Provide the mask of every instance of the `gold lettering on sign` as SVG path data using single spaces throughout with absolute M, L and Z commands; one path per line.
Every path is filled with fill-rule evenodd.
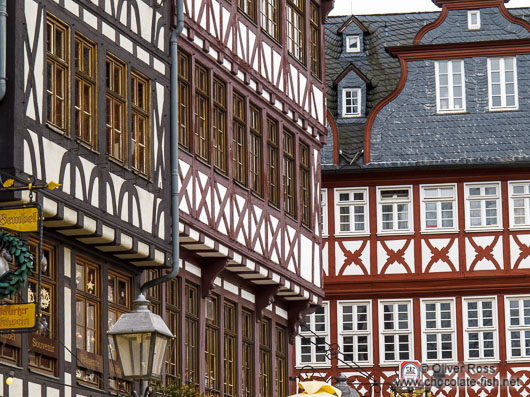
M 22 232 L 27 231 L 38 231 L 38 212 L 37 208 L 20 208 L 16 209 L 0 209 L 0 227 Z
M 0 342 L 1 342 L 17 347 L 21 347 L 21 339 L 20 334 L 16 334 L 10 333 L 12 334 L 0 334 Z
M 35 304 L 17 304 L 13 305 L 0 305 L 0 329 L 7 329 L 30 328 L 34 327 L 35 323 Z
M 79 366 L 91 370 L 98 372 L 102 372 L 102 368 L 103 364 L 102 357 L 95 354 L 89 353 L 83 350 L 77 349 L 77 355 L 79 362 Z
M 29 335 L 29 345 L 31 351 L 45 355 L 49 357 L 58 358 L 57 347 L 55 341 L 46 337 L 34 334 Z

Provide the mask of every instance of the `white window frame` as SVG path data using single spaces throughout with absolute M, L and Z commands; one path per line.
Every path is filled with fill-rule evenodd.
M 473 297 L 463 298 L 462 303 L 463 323 L 464 345 L 464 363 L 475 362 L 498 362 L 499 353 L 498 350 L 498 322 L 497 313 L 498 309 L 496 296 L 486 296 L 484 297 Z M 480 303 L 478 312 L 479 314 L 479 323 L 482 319 L 482 302 L 492 302 L 492 326 L 486 326 L 468 327 L 468 304 L 470 302 L 476 302 Z M 493 351 L 494 357 L 484 357 L 483 350 L 483 339 L 482 335 L 486 332 L 493 332 Z M 480 358 L 471 358 L 469 352 L 470 352 L 469 343 L 469 333 L 479 333 L 479 340 Z
M 480 10 L 469 10 L 467 14 L 468 18 L 468 30 L 480 30 L 481 26 L 480 14 Z M 473 16 L 476 16 L 478 22 L 474 23 L 472 21 Z
M 514 362 L 523 361 L 527 362 L 530 358 L 530 354 L 524 354 L 525 348 L 525 344 L 521 334 L 526 332 L 530 332 L 530 324 L 526 325 L 521 325 L 521 321 L 519 325 L 511 325 L 511 309 L 510 302 L 514 301 L 518 302 L 519 314 L 519 320 L 524 320 L 523 307 L 524 301 L 530 301 L 530 295 L 519 295 L 517 296 L 505 296 L 505 314 L 506 336 L 506 350 L 507 360 Z M 512 351 L 511 342 L 512 332 L 519 332 L 521 344 L 521 356 L 513 356 Z
M 377 214 L 378 234 L 385 235 L 400 235 L 413 233 L 413 193 L 412 188 L 409 184 L 404 186 L 385 186 L 377 187 L 376 191 L 377 195 Z M 403 204 L 407 204 L 408 206 L 407 216 L 408 228 L 406 229 L 400 229 L 396 228 L 398 217 L 398 210 L 397 206 Z M 393 216 L 392 220 L 394 227 L 391 229 L 383 230 L 383 205 L 393 205 Z M 381 196 L 383 191 L 389 191 L 392 190 L 408 190 L 408 198 L 387 198 L 383 199 Z
M 342 117 L 348 118 L 353 117 L 361 117 L 361 88 L 342 88 Z M 347 94 L 352 94 L 352 100 L 355 100 L 356 96 L 357 106 L 357 112 L 347 112 L 346 98 Z
M 421 299 L 421 318 L 422 340 L 422 362 L 434 362 L 455 363 L 458 361 L 457 352 L 457 347 L 458 343 L 457 336 L 457 323 L 455 305 L 455 298 L 443 299 L 435 298 L 437 299 Z M 451 334 L 452 351 L 452 358 L 448 359 L 441 358 L 441 344 L 440 338 L 441 334 Z M 427 353 L 427 335 L 436 335 L 437 351 L 439 358 L 435 359 L 429 359 Z M 440 305 L 447 303 L 450 305 L 451 319 L 451 327 L 442 327 L 440 312 L 441 308 Z M 427 304 L 436 304 L 436 328 L 427 328 Z
M 380 360 L 381 366 L 395 365 L 404 360 L 409 360 L 414 358 L 414 338 L 412 322 L 413 310 L 413 305 L 412 300 L 408 299 L 406 300 L 380 300 L 379 303 L 379 342 Z M 394 305 L 394 307 L 402 304 L 407 305 L 408 309 L 408 329 L 402 329 L 384 330 L 384 305 Z M 407 335 L 409 347 L 408 358 L 399 358 L 399 352 L 395 352 L 398 357 L 393 360 L 385 360 L 385 336 L 394 336 L 394 344 L 399 335 Z M 396 322 L 396 316 L 393 317 L 394 325 Z
M 322 237 L 328 237 L 328 200 L 327 195 L 328 193 L 327 188 L 323 188 L 322 190 L 321 188 L 321 215 L 322 233 Z
M 372 326 L 371 301 L 349 300 L 341 300 L 337 302 L 337 322 L 338 342 L 340 349 L 340 353 L 339 358 L 347 363 L 351 363 L 354 362 L 362 366 L 371 365 L 373 364 L 372 355 L 373 348 L 372 335 Z M 357 320 L 357 311 L 360 306 L 366 306 L 367 324 L 367 330 L 359 330 Z M 351 361 L 346 360 L 344 356 L 344 338 L 348 338 L 352 336 L 354 343 L 353 360 Z M 344 330 L 343 326 L 344 322 L 343 317 L 343 311 L 345 306 L 351 306 L 353 310 L 352 311 L 352 330 Z M 368 360 L 360 360 L 358 348 L 359 344 L 357 339 L 359 336 L 367 338 L 367 350 Z M 348 365 L 340 361 L 338 363 L 338 367 L 348 367 Z
M 487 61 L 488 83 L 488 93 L 489 111 L 495 111 L 518 110 L 518 89 L 517 66 L 517 61 L 516 57 L 502 57 L 500 58 L 488 58 Z M 500 95 L 501 99 L 501 106 L 494 106 L 492 102 L 492 98 L 491 61 L 494 59 L 498 59 L 500 62 L 500 87 L 501 91 Z M 514 68 L 513 72 L 514 74 L 514 106 L 506 106 L 506 99 L 507 96 L 506 91 L 506 77 L 505 60 L 509 58 L 512 59 Z
M 464 60 L 444 60 L 442 61 L 435 61 L 436 98 L 437 113 L 461 113 L 466 112 L 466 96 L 465 77 Z M 441 104 L 441 100 L 440 67 L 440 63 L 447 63 L 447 67 L 448 83 L 447 87 L 448 91 L 448 95 L 447 99 L 449 104 L 447 109 L 442 109 Z M 457 108 L 455 104 L 454 87 L 455 89 L 453 68 L 455 63 L 460 63 L 461 73 L 462 101 L 462 108 Z
M 346 53 L 359 53 L 361 52 L 360 41 L 360 36 L 356 35 L 348 35 L 350 36 L 346 36 L 346 40 L 345 47 Z M 350 49 L 350 44 L 353 42 L 357 43 L 356 44 L 356 49 Z
M 502 217 L 501 194 L 501 187 L 500 182 L 484 182 L 482 183 L 468 183 L 464 184 L 465 208 L 465 215 L 466 231 L 481 231 L 502 230 Z M 496 205 L 497 217 L 496 216 L 497 224 L 495 225 L 486 225 L 486 207 L 485 201 L 495 201 Z M 481 201 L 480 208 L 482 224 L 477 226 L 471 226 L 471 203 L 474 201 Z M 479 196 L 470 196 L 470 189 L 479 187 L 483 193 Z M 495 195 L 485 195 L 485 188 L 495 187 L 497 192 Z
M 509 181 L 508 184 L 509 208 L 510 229 L 519 230 L 530 229 L 530 180 L 523 180 L 519 181 Z M 523 224 L 516 224 L 515 221 L 515 200 L 522 200 L 523 202 L 524 215 L 523 216 L 525 220 Z M 514 190 L 515 187 L 522 187 L 527 192 L 519 193 L 515 193 Z
M 369 197 L 368 188 L 336 188 L 334 191 L 334 198 L 335 204 L 334 208 L 335 222 L 335 236 L 369 235 Z M 355 207 L 362 207 L 364 210 L 364 226 L 363 230 L 355 231 L 357 230 L 341 231 L 341 208 L 349 208 L 350 229 L 355 228 Z M 347 201 L 340 201 L 340 195 L 346 193 L 350 195 L 351 200 Z M 354 200 L 354 194 L 362 193 L 364 198 L 363 200 Z
M 325 349 L 328 350 L 328 346 L 330 339 L 329 303 L 330 302 L 323 302 L 322 307 L 324 310 L 325 321 L 324 323 L 326 326 L 324 331 L 316 331 L 314 326 L 315 324 L 315 313 L 306 315 L 306 318 L 309 322 L 309 328 L 315 332 L 313 333 L 305 330 L 300 326 L 296 342 L 296 367 L 299 368 L 309 365 L 315 368 L 326 368 L 331 366 L 329 358 L 327 354 L 324 362 L 316 362 L 316 345 L 311 342 L 311 362 L 302 362 L 301 357 L 302 338 L 318 338 L 313 334 L 317 334 L 319 338 L 324 338 L 325 342 Z
M 421 233 L 435 233 L 458 232 L 458 211 L 457 188 L 456 184 L 447 184 L 439 185 L 430 184 L 426 185 L 420 185 L 421 215 Z M 453 207 L 452 209 L 453 213 L 453 227 L 443 227 L 441 222 L 442 220 L 442 214 L 441 203 L 451 202 Z M 437 222 L 441 226 L 433 227 L 427 227 L 427 203 L 436 203 Z M 453 189 L 453 197 L 438 197 L 432 198 L 426 197 L 426 190 L 435 189 L 449 189 Z

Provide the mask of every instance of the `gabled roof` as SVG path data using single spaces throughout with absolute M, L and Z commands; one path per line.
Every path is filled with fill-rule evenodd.
M 360 28 L 363 33 L 369 33 L 368 29 L 358 18 L 353 15 L 349 17 L 349 18 L 341 27 L 337 30 L 337 34 L 342 34 L 345 29 L 353 22 L 354 23 Z
M 329 17 L 328 22 L 325 26 L 326 58 L 327 103 L 329 112 L 337 121 L 337 125 L 339 156 L 339 167 L 347 169 L 353 167 L 357 168 L 363 166 L 359 161 L 354 159 L 364 147 L 364 134 L 365 124 L 364 119 L 341 119 L 338 115 L 337 83 L 348 73 L 352 70 L 363 76 L 371 83 L 368 87 L 366 97 L 366 109 L 369 114 L 376 105 L 393 92 L 397 86 L 401 75 L 401 68 L 398 59 L 393 57 L 386 51 L 386 47 L 411 46 L 418 31 L 424 26 L 436 20 L 440 12 L 424 12 L 419 13 L 394 14 L 358 16 L 354 17 L 372 33 L 364 37 L 364 52 L 355 55 L 355 59 L 343 53 L 343 39 L 339 31 L 352 22 L 352 16 L 343 16 Z M 526 8 L 508 10 L 516 17 L 530 20 L 530 9 Z M 353 159 L 355 164 L 349 165 Z M 328 167 L 323 166 L 323 171 Z M 337 169 L 333 166 L 329 169 Z M 446 159 L 440 162 L 445 163 Z
M 346 69 L 335 79 L 333 83 L 334 85 L 338 85 L 338 83 L 352 71 L 358 75 L 365 83 L 365 84 L 369 84 L 370 82 L 366 76 L 352 63 L 350 63 Z
M 351 16 L 330 16 L 325 26 L 327 99 L 328 109 L 333 116 L 337 117 L 337 87 L 336 82 L 340 81 L 339 76 L 350 71 L 350 65 L 354 66 L 370 84 L 370 88 L 367 92 L 366 104 L 368 112 L 391 92 L 396 88 L 401 73 L 399 61 L 385 51 L 385 46 L 396 45 L 411 45 L 416 34 L 420 28 L 438 17 L 438 12 L 427 13 L 356 16 L 356 19 L 366 27 L 372 34 L 364 36 L 364 52 L 355 55 L 355 60 L 343 54 L 343 39 L 338 30 L 350 20 Z M 340 154 L 339 159 L 340 163 L 348 166 L 351 161 L 364 146 L 364 122 L 360 120 L 352 120 L 351 124 L 343 122 L 337 124 Z

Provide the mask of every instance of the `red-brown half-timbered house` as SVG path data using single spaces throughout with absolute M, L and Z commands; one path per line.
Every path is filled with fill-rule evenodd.
M 424 379 L 438 378 L 444 383 L 432 387 L 433 395 L 449 397 L 524 396 L 530 393 L 530 304 L 529 281 L 530 179 L 528 135 L 530 104 L 528 73 L 530 26 L 526 20 L 529 9 L 507 10 L 503 0 L 433 0 L 442 12 L 429 13 L 331 17 L 326 26 L 326 49 L 329 138 L 323 154 L 322 212 L 325 304 L 308 318 L 296 341 L 297 371 L 329 379 L 343 373 L 361 396 L 389 395 L 391 383 L 397 378 L 401 360 L 417 360 L 426 365 Z
M 152 310 L 163 317 L 176 338 L 171 342 L 162 381 L 191 384 L 207 396 L 287 396 L 294 387 L 292 342 L 302 316 L 320 304 L 323 298 L 320 223 L 321 149 L 326 139 L 324 21 L 333 3 L 329 0 L 184 0 L 184 29 L 178 39 L 179 155 L 178 174 L 180 190 L 180 270 L 178 278 L 147 291 Z M 6 52 L 7 76 L 0 76 L 0 142 L 4 152 L 0 159 L 1 184 L 13 177 L 16 184 L 58 182 L 60 187 L 31 195 L 44 208 L 44 256 L 41 311 L 45 320 L 35 334 L 0 334 L 0 396 L 99 396 L 120 393 L 129 395 L 138 386 L 122 380 L 112 342 L 106 334 L 121 314 L 130 311 L 141 282 L 154 279 L 171 266 L 171 237 L 170 80 L 169 38 L 175 22 L 176 0 L 0 0 L 0 24 L 7 29 Z M 37 283 L 33 277 L 16 299 L 20 302 L 35 300 Z M 30 193 L 3 193 L 2 202 L 28 202 Z M 39 236 L 21 235 L 35 252 Z M 11 385 L 4 382 L 12 371 Z M 3 81 L 8 85 L 3 97 Z

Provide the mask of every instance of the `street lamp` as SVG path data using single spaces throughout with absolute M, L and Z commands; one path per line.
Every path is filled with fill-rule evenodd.
M 173 335 L 161 317 L 151 312 L 148 307 L 149 301 L 141 293 L 134 302 L 135 309 L 129 313 L 122 314 L 112 328 L 107 333 L 113 337 L 123 377 L 127 380 L 147 381 L 153 378 L 160 379 L 166 351 L 169 340 Z

